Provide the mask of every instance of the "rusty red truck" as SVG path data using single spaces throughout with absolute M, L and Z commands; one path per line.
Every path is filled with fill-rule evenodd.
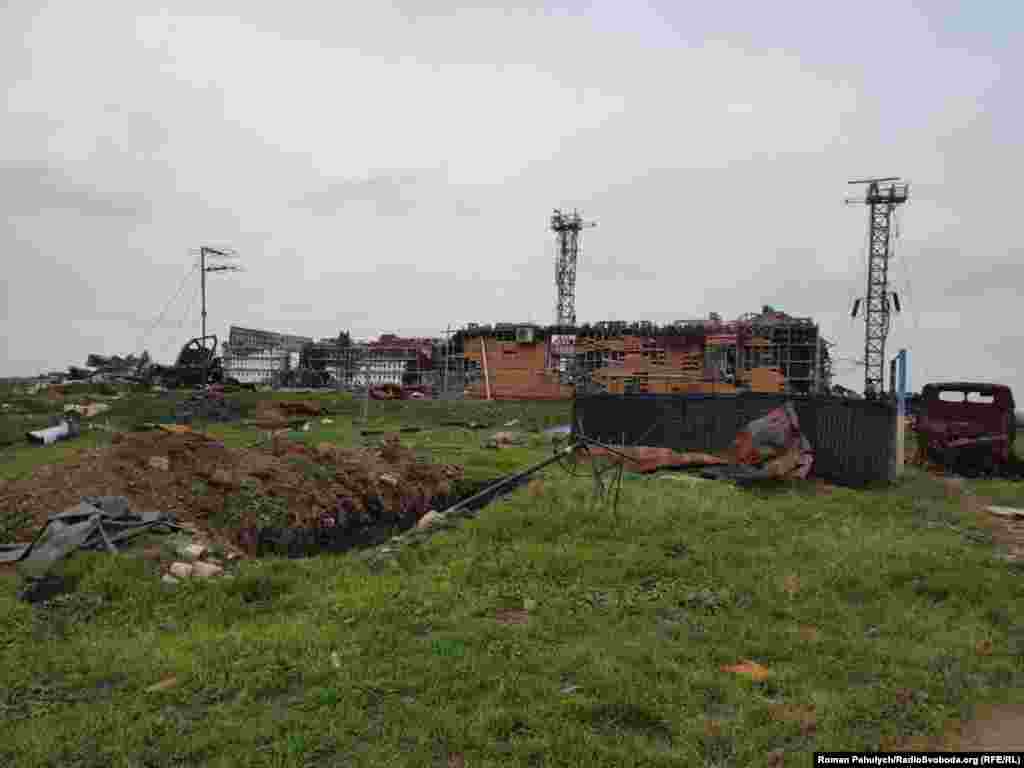
M 1010 388 L 1003 385 L 973 382 L 928 383 L 922 390 L 916 424 L 920 453 L 950 470 L 970 475 L 1001 473 L 1015 467 L 1012 448 L 1016 433 L 1015 403 Z

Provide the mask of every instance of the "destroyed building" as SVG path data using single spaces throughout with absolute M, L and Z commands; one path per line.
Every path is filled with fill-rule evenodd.
M 358 388 L 383 384 L 432 386 L 435 377 L 434 360 L 435 338 L 407 338 L 392 334 L 383 334 L 376 340 L 352 341 L 346 332 L 335 338 L 324 338 L 319 341 L 303 344 L 299 360 L 299 378 L 316 384 Z
M 738 391 L 824 393 L 832 386 L 829 346 L 812 319 L 793 317 L 765 305 L 760 313 L 751 313 L 733 321 L 724 322 L 717 316 L 660 326 L 649 323 L 606 322 L 570 328 L 507 324 L 469 326 L 458 333 L 457 345 L 470 375 L 466 396 L 495 399 L 569 399 L 574 391 L 620 393 L 730 393 Z
M 434 373 L 433 366 L 433 353 L 435 340 L 430 338 L 406 338 L 391 334 L 383 334 L 377 340 L 366 342 L 363 360 L 355 379 L 358 386 L 384 384 L 407 385 L 428 385 L 432 383 Z
M 289 371 L 299 366 L 301 351 L 304 345 L 314 342 L 312 338 L 263 330 L 245 328 L 232 325 L 229 330 L 229 337 L 223 348 L 223 364 L 225 377 L 246 384 L 280 384 L 286 377 Z

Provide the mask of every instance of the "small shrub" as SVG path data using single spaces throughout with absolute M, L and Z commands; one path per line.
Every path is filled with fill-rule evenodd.
M 239 525 L 245 523 L 254 525 L 258 528 L 277 527 L 287 527 L 289 520 L 287 502 L 283 499 L 265 495 L 253 481 L 244 481 L 241 486 L 240 490 L 226 500 L 225 509 L 220 521 L 225 527 Z

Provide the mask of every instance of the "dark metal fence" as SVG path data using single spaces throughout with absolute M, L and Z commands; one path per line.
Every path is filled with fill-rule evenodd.
M 895 475 L 895 438 L 896 408 L 885 402 L 776 394 L 744 393 L 735 395 L 591 395 L 576 397 L 573 409 L 573 431 L 581 429 L 589 437 L 606 443 L 666 447 L 681 451 L 721 451 L 730 447 L 738 431 L 751 421 L 790 401 L 794 403 L 803 433 L 809 438 L 815 452 L 814 474 L 836 484 L 855 486 L 891 481 Z

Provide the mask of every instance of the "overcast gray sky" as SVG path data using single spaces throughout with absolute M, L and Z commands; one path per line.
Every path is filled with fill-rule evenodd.
M 585 233 L 577 287 L 578 318 L 674 320 L 718 312 L 731 318 L 769 303 L 792 314 L 815 316 L 846 361 L 863 357 L 863 324 L 848 317 L 852 299 L 864 293 L 866 209 L 842 204 L 848 178 L 899 174 L 911 182 L 911 201 L 899 214 L 901 235 L 891 273 L 905 310 L 895 321 L 888 348 L 912 350 L 912 381 L 971 378 L 1005 381 L 1024 399 L 1024 329 L 1017 316 L 1024 266 L 1015 190 L 1022 168 L 1020 80 L 1024 4 L 1016 0 L 896 2 L 617 2 L 458 6 L 437 0 L 397 3 L 176 2 L 171 9 L 149 1 L 9 2 L 0 9 L 0 72 L 6 96 L 0 144 L 0 249 L 5 263 L 5 328 L 0 375 L 27 375 L 83 363 L 87 354 L 142 351 L 167 361 L 199 329 L 198 274 L 186 278 L 200 243 L 234 247 L 247 271 L 210 277 L 209 326 L 222 337 L 232 323 L 321 337 L 349 328 L 359 338 L 390 332 L 437 335 L 447 324 L 554 319 L 552 207 L 577 206 L 600 226 Z M 841 383 L 861 389 L 862 371 L 840 362 Z M 184 280 L 183 293 L 147 335 Z

